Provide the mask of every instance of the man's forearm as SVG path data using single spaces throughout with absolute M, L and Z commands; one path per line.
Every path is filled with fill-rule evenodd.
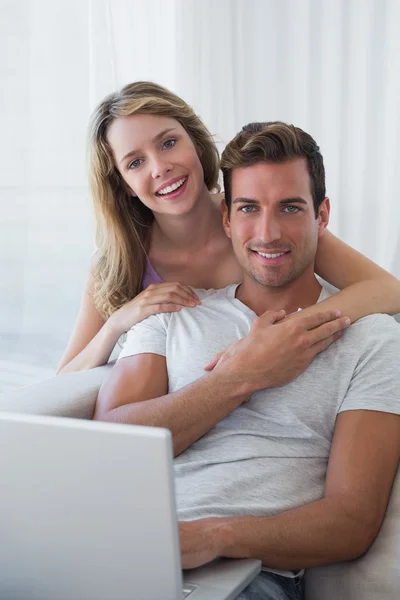
M 224 537 L 221 541 L 217 540 L 218 555 L 233 558 L 256 558 L 261 560 L 266 567 L 285 570 L 294 570 L 355 559 L 365 552 L 375 538 L 381 524 L 369 522 L 356 516 L 356 511 L 346 510 L 345 504 L 335 497 L 329 497 L 272 517 L 245 517 L 216 519 L 216 524 L 224 521 L 230 530 L 230 535 Z M 216 527 L 216 537 L 219 531 Z M 230 540 L 227 545 L 226 539 Z
M 180 454 L 237 408 L 248 396 L 244 386 L 234 382 L 228 373 L 224 374 L 221 369 L 208 374 L 176 392 L 155 398 L 126 404 L 110 410 L 101 416 L 102 420 L 113 421 L 141 425 L 164 427 L 171 430 L 175 456 Z

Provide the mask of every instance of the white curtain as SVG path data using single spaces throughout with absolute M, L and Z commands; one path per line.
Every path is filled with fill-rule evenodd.
M 85 138 L 89 114 L 104 95 L 131 81 L 147 78 L 165 85 L 184 97 L 202 117 L 221 147 L 249 120 L 283 120 L 299 125 L 316 137 L 325 159 L 328 191 L 332 206 L 331 230 L 400 278 L 400 205 L 396 178 L 400 170 L 400 4 L 399 0 L 191 0 L 0 0 L 0 107 L 2 119 L 0 157 L 0 391 L 53 372 L 73 324 L 94 245 L 94 227 L 86 183 L 85 164 Z

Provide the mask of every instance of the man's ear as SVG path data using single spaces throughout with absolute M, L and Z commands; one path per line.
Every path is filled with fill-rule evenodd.
M 229 213 L 227 205 L 225 200 L 224 198 L 221 202 L 222 221 L 223 223 L 224 230 L 226 234 L 230 239 L 231 237 L 231 231 L 230 226 Z
M 322 202 L 319 208 L 318 221 L 318 237 L 322 237 L 324 234 L 329 222 L 330 210 L 330 201 L 327 196 Z

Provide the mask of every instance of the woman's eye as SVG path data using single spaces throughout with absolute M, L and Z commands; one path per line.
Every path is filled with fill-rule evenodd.
M 256 208 L 253 206 L 248 205 L 240 208 L 239 209 L 240 212 L 247 213 L 254 212 L 252 211 Z
M 128 166 L 128 169 L 134 169 L 140 166 L 140 164 L 144 161 L 141 159 L 136 159 L 132 161 L 131 161 Z
M 173 147 L 176 143 L 176 139 L 169 139 L 171 140 L 167 140 L 163 143 L 163 147 L 164 147 L 168 149 Z
M 291 214 L 295 214 L 301 210 L 296 206 L 290 205 L 291 206 L 287 206 L 283 209 L 287 212 Z

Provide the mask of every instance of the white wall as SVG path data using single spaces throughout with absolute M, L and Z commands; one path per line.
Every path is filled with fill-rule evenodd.
M 398 199 L 397 174 L 400 168 L 400 37 L 398 33 L 400 3 L 395 0 L 169 0 L 0 0 L 0 112 L 2 119 L 0 153 L 0 360 L 52 369 L 56 365 L 74 321 L 94 245 L 94 228 L 86 184 L 85 163 L 86 127 L 91 110 L 105 94 L 135 79 L 152 79 L 172 88 L 194 106 L 222 146 L 244 123 L 254 120 L 287 120 L 305 128 L 317 138 L 325 158 L 328 188 L 333 207 L 331 230 L 400 277 L 400 205 Z
M 89 108 L 88 14 L 83 2 L 8 1 L 1 0 L 0 5 L 0 72 L 1 85 L 0 106 L 3 123 L 0 150 L 0 287 L 0 330 L 3 335 L 23 334 L 48 337 L 52 341 L 64 344 L 76 312 L 79 292 L 84 280 L 93 248 L 93 226 L 86 185 L 85 160 L 85 139 Z M 2 354 L 7 355 L 7 348 L 1 347 Z

